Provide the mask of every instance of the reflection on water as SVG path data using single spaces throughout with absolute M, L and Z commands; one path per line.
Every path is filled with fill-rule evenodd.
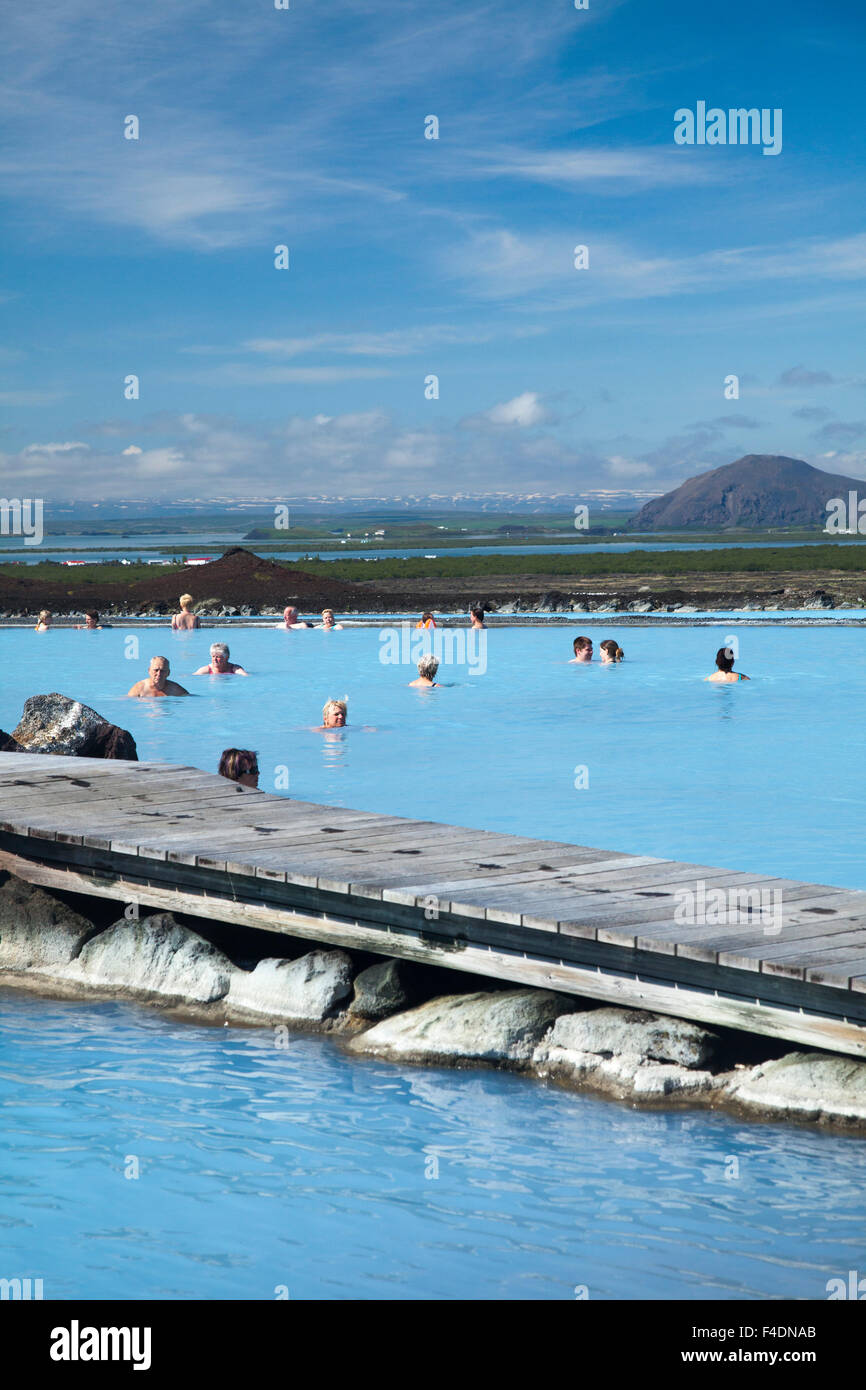
M 4 1259 L 11 1272 L 44 1277 L 46 1298 L 271 1298 L 280 1283 L 296 1298 L 573 1298 L 575 1285 L 585 1284 L 592 1298 L 824 1298 L 827 1279 L 864 1266 L 863 1143 L 802 1128 L 750 1124 L 707 1112 L 641 1112 L 497 1072 L 411 1068 L 351 1059 L 329 1038 L 294 1036 L 287 1050 L 274 1048 L 272 1031 L 190 1027 L 126 1005 L 56 1003 L 0 992 L 0 1158 Z M 138 1158 L 140 1179 L 126 1179 L 131 1154 Z

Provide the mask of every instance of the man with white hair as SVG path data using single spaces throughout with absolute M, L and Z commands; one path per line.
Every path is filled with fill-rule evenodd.
M 197 669 L 194 674 L 207 674 L 211 675 L 224 674 L 235 674 L 248 675 L 247 671 L 238 664 L 231 663 L 229 659 L 230 651 L 227 644 L 215 641 L 210 648 L 211 660 L 209 664 Z
M 296 606 L 292 605 L 287 605 L 284 611 L 284 621 L 275 626 L 281 630 L 300 630 L 310 628 L 311 624 L 298 620 L 298 610 Z

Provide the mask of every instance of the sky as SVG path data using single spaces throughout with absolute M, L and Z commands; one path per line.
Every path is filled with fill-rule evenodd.
M 687 7 L 669 0 L 493 0 L 289 0 L 158 0 L 106 7 L 102 0 L 43 0 L 4 11 L 0 175 L 0 479 L 3 495 L 73 499 L 546 493 L 608 488 L 659 491 L 746 454 L 783 454 L 866 479 L 866 220 L 863 80 L 866 20 L 861 0 L 752 0 Z M 706 108 L 781 111 L 781 150 L 766 155 L 761 144 L 677 144 L 675 112 Z M 288 247 L 288 269 L 276 268 L 276 247 Z M 138 399 L 126 398 L 128 377 L 138 377 Z

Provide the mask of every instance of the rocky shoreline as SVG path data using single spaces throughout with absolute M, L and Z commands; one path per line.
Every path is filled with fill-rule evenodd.
M 450 970 L 337 949 L 286 936 L 159 912 L 140 916 L 138 907 L 44 890 L 6 874 L 0 884 L 0 985 L 51 997 L 82 1000 L 117 999 L 136 1001 L 198 1023 L 271 1028 L 276 1046 L 287 1046 L 291 1031 L 321 1031 L 340 1037 L 350 1055 L 418 1065 L 495 1066 L 579 1091 L 588 1091 L 636 1106 L 697 1106 L 730 1110 L 746 1118 L 808 1122 L 866 1135 L 866 1063 L 841 1055 L 799 1050 L 757 1035 L 729 1030 L 710 1030 L 687 1021 L 641 1011 L 596 1005 L 593 1001 L 540 989 L 514 988 Z

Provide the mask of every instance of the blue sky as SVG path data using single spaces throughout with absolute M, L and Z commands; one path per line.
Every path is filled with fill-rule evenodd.
M 337 495 L 663 488 L 747 453 L 785 453 L 851 476 L 866 477 L 864 15 L 860 0 L 765 0 L 685 7 L 668 0 L 593 0 L 580 12 L 569 1 L 292 0 L 288 11 L 267 0 L 151 0 L 135 7 L 49 0 L 4 16 L 2 202 L 0 425 L 4 494 L 82 498 Z M 782 109 L 783 147 L 775 157 L 754 146 L 676 146 L 673 112 L 697 105 Z M 139 116 L 140 140 L 123 139 L 124 117 Z M 290 270 L 274 269 L 275 245 L 289 245 Z M 126 375 L 140 377 L 140 400 L 123 399 Z M 740 377 L 740 399 L 724 399 L 726 375 Z M 439 376 L 439 400 L 424 399 L 425 377 Z M 589 246 L 589 268 L 574 269 L 576 244 Z M 439 117 L 439 140 L 424 139 L 426 116 Z

